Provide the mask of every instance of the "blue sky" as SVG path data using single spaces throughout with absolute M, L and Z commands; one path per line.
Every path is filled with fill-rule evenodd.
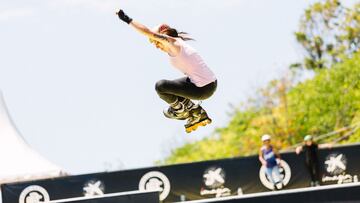
M 285 72 L 287 65 L 301 59 L 301 51 L 293 36 L 304 8 L 314 1 L 284 0 L 184 0 L 180 1 L 170 0 L 48 0 L 2 0 L 0 7 L 0 88 L 3 92 L 12 117 L 27 142 L 44 156 L 73 174 L 101 171 L 111 166 L 113 170 L 120 167 L 131 168 L 149 166 L 168 155 L 171 149 L 184 143 L 210 135 L 214 128 L 224 126 L 230 119 L 227 115 L 230 103 L 236 105 L 253 94 L 255 90 L 271 79 Z M 167 105 L 155 94 L 154 85 L 157 80 L 177 78 L 183 76 L 170 66 L 167 56 L 156 49 L 145 38 L 117 19 L 114 12 L 121 7 L 136 20 L 151 27 L 157 24 L 165 22 L 183 31 L 189 32 L 196 41 L 191 43 L 200 53 L 218 77 L 219 85 L 215 95 L 203 103 L 214 121 L 212 125 L 189 135 L 185 133 L 181 122 L 165 119 L 161 112 Z M 346 5 L 355 1 L 347 0 Z

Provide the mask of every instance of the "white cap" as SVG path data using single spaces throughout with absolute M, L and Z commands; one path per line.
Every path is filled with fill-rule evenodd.
M 304 137 L 304 141 L 308 141 L 313 139 L 312 135 L 307 135 Z
M 262 141 L 270 140 L 271 138 L 271 136 L 267 134 L 264 134 L 262 137 Z

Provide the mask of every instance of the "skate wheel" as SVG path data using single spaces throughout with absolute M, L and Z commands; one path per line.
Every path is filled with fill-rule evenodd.
M 192 131 L 198 130 L 196 129 L 200 126 L 207 126 L 205 125 L 211 124 L 212 120 L 211 119 L 207 119 L 194 125 L 187 128 L 186 127 L 186 132 L 189 133 L 194 132 Z
M 211 124 L 212 120 L 211 119 L 207 119 L 201 122 L 202 126 L 207 126 L 205 125 Z
M 186 128 L 186 132 L 189 133 L 193 132 L 194 131 L 198 128 L 198 125 L 196 125 Z

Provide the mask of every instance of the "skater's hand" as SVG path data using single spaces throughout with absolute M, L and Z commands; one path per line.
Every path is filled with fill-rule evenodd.
M 121 8 L 116 14 L 117 14 L 120 19 L 128 24 L 130 24 L 132 20 L 133 19 L 128 16 L 128 14 L 127 16 Z

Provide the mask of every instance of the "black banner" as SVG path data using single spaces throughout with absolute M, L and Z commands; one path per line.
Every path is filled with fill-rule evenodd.
M 164 202 L 174 202 L 178 201 L 203 199 L 217 197 L 239 195 L 260 192 L 269 191 L 272 186 L 266 177 L 264 171 L 260 170 L 261 165 L 256 155 L 248 157 L 235 158 L 176 165 L 119 171 L 106 173 L 99 173 L 35 181 L 21 183 L 5 184 L 1 186 L 3 203 L 29 203 L 22 199 L 31 191 L 37 191 L 43 195 L 48 195 L 51 200 L 83 196 L 138 190 L 161 190 L 160 199 Z M 331 149 L 324 149 L 319 151 L 319 159 L 321 167 L 322 184 L 331 184 L 353 182 L 357 182 L 360 171 L 360 145 L 352 145 L 350 146 L 344 146 Z M 310 183 L 310 177 L 305 167 L 304 154 L 297 155 L 292 152 L 287 153 L 282 153 L 282 158 L 284 162 L 281 169 L 286 189 L 307 187 Z

